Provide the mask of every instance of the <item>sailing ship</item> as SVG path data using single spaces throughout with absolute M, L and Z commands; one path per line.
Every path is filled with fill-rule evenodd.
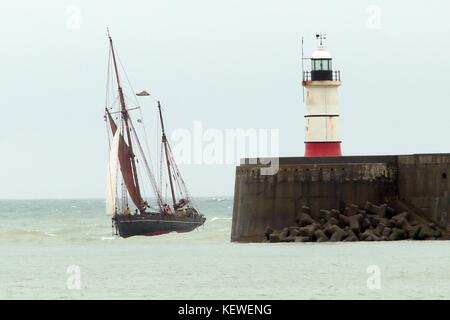
M 160 101 L 156 99 L 161 131 L 159 173 L 159 184 L 153 172 L 148 148 L 145 152 L 135 124 L 144 124 L 142 119 L 133 120 L 132 111 L 140 110 L 140 106 L 132 108 L 128 106 L 119 74 L 118 59 L 111 36 L 108 31 L 110 58 L 108 64 L 108 73 L 107 98 L 105 112 L 109 142 L 109 157 L 106 188 L 106 213 L 112 216 L 112 226 L 115 234 L 125 238 L 138 235 L 145 236 L 151 236 L 164 234 L 172 232 L 189 232 L 203 225 L 206 219 L 194 206 L 186 185 L 175 162 L 169 142 L 166 136 Z M 156 204 L 150 205 L 150 199 L 145 200 L 142 191 L 142 174 L 147 176 Z M 162 194 L 162 178 L 164 164 L 167 171 L 168 186 L 170 193 L 171 204 L 167 203 Z M 115 95 L 112 105 L 109 105 L 108 92 L 112 87 Z M 147 92 L 143 91 L 136 96 L 151 96 Z M 116 86 L 110 86 L 114 81 Z

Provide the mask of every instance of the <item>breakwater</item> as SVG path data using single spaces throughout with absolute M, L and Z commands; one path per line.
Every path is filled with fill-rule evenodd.
M 268 226 L 273 230 L 281 230 L 294 225 L 301 216 L 303 207 L 309 207 L 312 220 L 318 220 L 321 210 L 338 210 L 342 212 L 351 205 L 364 208 L 367 202 L 379 204 L 395 200 L 400 201 L 405 210 L 429 223 L 433 223 L 443 231 L 450 231 L 448 215 L 450 211 L 449 183 L 450 163 L 450 154 L 418 154 L 414 155 L 321 157 L 278 158 L 279 167 L 275 175 L 264 175 L 261 169 L 266 167 L 267 159 L 243 159 L 242 164 L 236 168 L 236 172 L 231 240 L 242 242 L 263 242 Z

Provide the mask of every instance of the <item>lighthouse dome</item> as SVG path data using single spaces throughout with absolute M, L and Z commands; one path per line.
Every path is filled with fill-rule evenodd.
M 332 57 L 330 53 L 323 47 L 319 47 L 312 55 L 311 59 L 332 59 Z
M 319 48 L 312 54 L 311 61 L 312 64 L 311 69 L 311 80 L 317 81 L 324 80 L 333 80 L 332 61 L 332 56 L 323 46 L 319 46 Z

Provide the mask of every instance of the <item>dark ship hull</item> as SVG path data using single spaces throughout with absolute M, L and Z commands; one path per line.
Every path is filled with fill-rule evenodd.
M 135 236 L 154 236 L 174 232 L 180 233 L 192 231 L 205 223 L 206 218 L 198 215 L 193 217 L 183 216 L 177 216 L 173 214 L 153 213 L 143 213 L 136 215 L 114 215 L 113 220 L 117 234 L 124 238 Z

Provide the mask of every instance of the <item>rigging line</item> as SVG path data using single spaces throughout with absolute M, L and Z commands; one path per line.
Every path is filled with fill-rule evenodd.
M 113 67 L 112 66 L 112 51 L 110 46 L 109 51 L 110 49 L 109 54 L 110 58 L 108 64 L 109 65 L 108 72 L 109 76 L 108 81 L 109 81 L 108 88 L 108 102 L 107 107 L 108 105 L 109 109 L 113 109 L 119 97 L 115 94 L 118 90 L 118 88 L 115 83 L 114 78 L 114 74 L 112 71 Z
M 140 108 L 140 106 L 138 102 L 139 101 L 132 101 L 134 100 L 127 95 L 128 94 L 123 93 L 124 97 L 126 100 L 128 106 L 134 106 L 136 108 Z
M 167 205 L 167 200 L 166 202 L 167 198 L 168 190 L 168 185 L 166 182 L 165 187 L 165 201 L 164 201 Z
M 136 159 L 136 164 L 137 162 L 136 168 L 137 174 L 140 181 L 144 181 L 144 179 L 142 179 L 141 165 L 138 159 Z M 144 196 L 146 192 L 145 185 L 146 184 L 141 184 L 141 198 L 143 198 L 143 194 Z M 145 199 L 142 200 L 146 201 Z
M 110 78 L 111 60 L 111 48 L 109 48 L 109 53 L 107 67 L 107 78 L 106 91 L 105 102 L 105 106 L 106 108 L 109 104 L 109 94 Z
M 110 131 L 108 126 L 108 122 L 109 121 L 105 120 L 105 124 L 107 133 L 108 140 L 109 150 L 111 150 L 111 140 Z
M 159 100 L 150 93 L 149 92 L 149 96 L 157 103 Z
M 162 190 L 162 188 L 163 182 L 162 184 L 163 178 L 163 172 L 166 172 L 164 171 L 163 170 L 163 145 L 161 142 L 160 146 L 159 163 L 159 178 L 160 190 Z M 167 199 L 164 199 L 165 203 Z
M 181 197 L 183 197 L 182 189 L 179 181 L 176 176 L 176 171 L 174 167 L 173 166 L 172 161 L 171 164 L 173 170 L 172 175 L 174 181 L 175 179 L 176 186 L 175 188 L 178 196 Z
M 108 109 L 110 109 L 114 107 L 118 101 L 118 96 L 115 96 L 115 98 L 112 103 L 112 104 L 108 106 Z M 119 112 L 117 111 L 114 111 L 110 112 L 110 114 L 114 114 Z
M 160 146 L 160 151 L 161 152 L 157 153 L 157 161 L 156 165 L 157 165 L 158 174 L 159 184 L 160 190 L 162 190 L 162 144 L 160 140 L 160 136 L 161 136 L 160 132 L 159 121 L 158 117 L 156 117 L 155 116 L 157 125 L 156 126 L 157 129 L 156 134 L 156 145 L 157 147 Z M 159 167 L 159 171 L 158 169 Z
M 126 207 L 129 207 L 128 190 L 125 183 L 123 175 L 121 180 L 122 180 L 121 184 L 122 192 L 122 212 L 124 212 Z M 125 130 L 123 123 L 123 115 L 121 114 L 119 115 L 120 127 L 117 129 L 120 130 L 120 133 L 124 138 Z
M 183 189 L 178 178 L 180 177 L 180 174 L 175 162 L 172 152 L 170 148 L 170 145 L 168 144 L 169 157 L 170 165 L 172 166 L 173 170 L 172 174 L 175 181 L 178 187 L 178 189 L 177 191 L 179 196 L 184 197 L 184 194 Z
M 174 166 L 180 179 L 183 191 L 185 193 L 185 197 L 187 198 L 189 202 L 191 202 L 194 207 L 198 208 L 197 204 L 196 204 L 191 195 L 188 188 L 186 183 L 183 178 L 176 162 Z M 171 155 L 172 153 L 172 149 L 171 151 L 170 146 L 169 144 L 169 148 Z M 173 159 L 173 154 L 172 157 Z M 173 160 L 174 162 L 174 159 Z
M 132 122 L 130 122 L 131 124 L 132 134 L 133 132 L 135 142 L 137 142 L 138 149 L 140 153 L 146 169 L 148 177 L 154 190 L 155 195 L 157 199 L 157 202 L 160 207 L 162 207 L 162 201 L 161 197 L 160 192 L 157 187 L 157 183 L 153 173 L 151 169 L 148 164 L 147 159 L 146 161 L 145 155 L 140 142 L 137 136 L 137 133 Z
M 129 203 L 128 202 L 128 196 L 126 186 L 122 178 L 121 188 L 122 188 L 121 192 L 122 190 L 122 212 L 124 212 L 126 207 L 128 207 Z
M 192 199 L 192 198 L 185 182 L 177 165 L 174 160 L 172 151 L 170 147 L 170 144 L 168 144 L 169 150 L 172 160 L 174 163 L 174 168 L 178 175 L 180 180 L 183 187 L 183 192 L 184 192 L 186 197 L 196 208 L 197 206 Z
M 169 147 L 169 154 L 171 165 L 173 169 L 173 176 L 178 188 L 177 191 L 178 195 L 182 198 L 184 198 L 189 199 L 190 197 L 186 186 L 182 178 L 181 173 L 175 162 L 173 155 L 170 149 L 170 144 Z
M 146 128 L 144 122 L 144 116 L 142 111 L 142 107 L 139 105 L 137 105 L 137 107 L 129 109 L 127 110 L 129 111 L 139 109 L 140 115 L 140 119 L 141 127 L 143 131 L 144 140 L 147 153 L 148 157 L 149 157 L 150 165 L 151 170 L 153 171 L 153 162 L 150 150 Z M 124 94 L 125 97 L 129 99 L 129 97 L 128 96 Z M 153 99 L 155 98 L 153 97 L 152 97 Z
M 124 74 L 128 84 L 132 91 L 132 92 L 136 92 L 135 91 L 129 79 L 126 71 L 124 67 L 120 58 L 120 56 L 116 50 L 115 52 L 120 65 L 122 70 Z M 139 105 L 139 101 L 137 100 L 137 96 L 134 95 L 134 100 L 136 101 L 136 105 Z
M 121 61 L 117 48 L 114 48 L 115 57 L 116 57 L 119 63 L 122 71 L 125 75 L 126 80 L 127 78 L 127 82 L 132 91 L 134 91 L 125 69 Z M 123 91 L 122 89 L 122 96 L 123 94 L 124 98 L 128 98 L 128 100 L 131 100 Z M 138 99 L 137 101 L 136 96 L 134 96 L 134 101 L 135 101 L 137 106 L 139 106 Z M 112 51 L 112 48 L 111 49 Z
M 150 163 L 150 168 L 152 171 L 153 173 L 153 162 L 150 150 L 149 144 L 148 142 L 146 129 L 144 123 L 144 118 L 142 110 L 142 108 L 139 108 L 140 114 L 141 127 L 143 131 L 144 141 L 147 151 L 148 156 Z
M 111 71 L 110 81 L 111 85 L 111 86 L 110 90 L 112 99 L 114 104 L 112 107 L 112 109 L 117 102 L 117 109 L 120 110 L 119 97 L 119 92 L 118 94 L 119 89 L 115 81 L 114 76 L 114 72 Z M 111 63 L 111 70 L 113 68 Z

